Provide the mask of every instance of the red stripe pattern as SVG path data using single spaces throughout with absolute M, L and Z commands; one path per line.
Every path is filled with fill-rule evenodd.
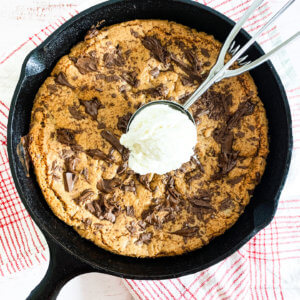
M 299 293 L 300 272 L 292 271 L 300 262 L 300 195 L 298 191 L 297 166 L 300 166 L 300 87 L 297 83 L 288 85 L 287 93 L 291 107 L 293 123 L 294 149 L 291 169 L 286 186 L 282 194 L 276 216 L 270 225 L 255 236 L 251 241 L 230 257 L 204 271 L 191 275 L 169 280 L 146 281 L 130 280 L 124 280 L 124 284 L 128 287 L 135 299 L 210 299 L 299 299 Z M 0 276 L 9 276 L 47 261 L 45 240 L 25 209 L 20 200 L 13 183 L 9 168 L 6 145 L 8 106 L 10 99 L 0 99 Z M 36 47 L 69 18 L 79 12 L 73 8 L 68 8 L 69 10 L 64 17 L 59 17 L 54 23 L 50 24 L 31 36 L 8 54 L 0 58 L 0 67 L 18 55 L 25 56 L 27 49 Z M 237 21 L 251 4 L 253 0 L 200 0 L 200 2 L 218 10 Z M 271 6 L 267 0 L 250 19 L 244 28 L 251 33 L 263 26 L 272 13 Z M 274 25 L 260 37 L 259 41 L 267 51 L 280 41 L 280 35 Z M 285 58 L 279 70 L 282 80 L 290 83 L 289 74 L 291 68 Z

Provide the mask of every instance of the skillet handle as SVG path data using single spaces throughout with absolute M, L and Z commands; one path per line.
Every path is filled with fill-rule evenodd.
M 95 272 L 99 272 L 99 270 L 92 267 L 76 258 L 76 257 L 69 253 L 49 238 L 47 240 L 50 252 L 50 260 L 48 268 L 46 274 L 37 287 L 33 290 L 31 292 L 27 299 L 28 300 L 55 300 L 57 297 L 61 289 L 68 281 L 77 276 L 84 273 Z

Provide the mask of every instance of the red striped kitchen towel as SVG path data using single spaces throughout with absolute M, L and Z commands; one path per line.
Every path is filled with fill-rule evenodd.
M 216 265 L 204 271 L 191 275 L 169 280 L 144 281 L 132 280 L 123 280 L 135 299 L 291 299 L 300 299 L 300 192 L 298 186 L 300 177 L 296 172 L 300 165 L 300 90 L 299 79 L 288 58 L 286 52 L 282 51 L 279 55 L 275 56 L 273 61 L 286 88 L 292 112 L 293 124 L 294 145 L 292 163 L 287 182 L 280 199 L 278 210 L 274 219 L 270 225 L 255 236 L 252 240 L 233 255 Z M 26 54 L 41 42 L 67 19 L 79 12 L 71 6 L 64 6 L 64 16 L 54 19 L 50 24 L 39 29 L 35 34 L 31 34 L 26 40 L 13 48 L 9 47 L 0 47 L 0 195 L 0 277 L 10 276 L 37 265 L 46 260 L 45 240 L 25 209 L 20 200 L 12 180 L 9 168 L 6 146 L 6 127 L 11 97 L 18 78 L 21 64 Z M 250 5 L 253 0 L 202 0 L 201 2 L 223 13 L 236 21 Z M 244 28 L 251 34 L 265 23 L 272 13 L 273 4 L 278 4 L 279 0 L 270 0 L 264 2 L 260 8 L 249 20 Z M 275 25 L 261 36 L 260 43 L 266 51 L 281 41 L 280 33 Z M 85 7 L 98 3 L 99 1 L 91 0 L 85 2 Z

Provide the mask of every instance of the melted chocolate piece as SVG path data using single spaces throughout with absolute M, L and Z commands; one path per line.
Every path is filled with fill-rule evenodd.
M 77 120 L 81 120 L 85 118 L 85 117 L 81 112 L 76 106 L 69 106 L 68 109 L 72 117 Z
M 203 48 L 200 49 L 202 55 L 206 57 L 207 58 L 211 57 L 210 56 L 210 55 L 207 49 Z
M 155 78 L 157 78 L 160 72 L 158 68 L 156 67 L 149 72 L 150 74 L 151 75 Z
M 138 91 L 141 93 L 143 93 L 152 97 L 153 98 L 161 97 L 165 97 L 168 93 L 168 88 L 163 84 L 159 84 L 159 85 L 153 88 L 146 89 Z
M 92 199 L 91 198 L 96 194 L 90 189 L 87 189 L 85 190 L 81 193 L 79 197 L 75 198 L 74 200 L 77 205 L 79 205 L 83 203 L 83 204 L 88 201 Z
M 238 184 L 239 183 L 243 180 L 244 176 L 243 174 L 242 176 L 238 176 L 231 179 L 227 180 L 227 183 L 233 186 L 234 185 Z
M 91 100 L 83 100 L 79 99 L 80 103 L 80 104 L 84 105 L 85 109 L 85 112 L 88 114 L 95 120 L 97 119 L 98 111 L 100 109 L 106 107 L 98 100 L 99 99 L 95 97 Z
M 134 214 L 134 207 L 132 206 L 126 206 L 126 215 L 132 217 L 136 216 Z
M 56 93 L 58 90 L 57 86 L 54 84 L 50 84 L 48 85 L 47 86 L 47 87 L 50 93 L 50 95 Z
M 98 149 L 89 149 L 85 151 L 87 155 L 88 155 L 94 159 L 102 160 L 109 163 L 111 162 L 111 160 L 105 153 Z
M 74 89 L 76 88 L 70 84 L 67 79 L 66 75 L 62 72 L 60 72 L 55 79 L 55 83 L 58 84 L 69 87 L 69 88 Z
M 219 210 L 222 211 L 229 209 L 233 204 L 233 203 L 232 199 L 228 197 L 229 198 L 227 198 L 223 200 L 222 201 L 219 206 Z
M 17 154 L 20 161 L 24 169 L 26 176 L 26 177 L 30 177 L 29 171 L 30 169 L 30 163 L 31 161 L 28 149 L 29 145 L 29 134 L 25 135 L 26 136 L 21 137 L 19 144 L 17 146 Z
M 96 57 L 90 56 L 82 56 L 78 58 L 75 64 L 75 65 L 80 73 L 84 75 L 90 72 L 94 72 L 97 71 L 98 68 L 97 67 L 98 61 Z
M 79 173 L 82 174 L 87 182 L 89 182 L 89 173 L 88 168 L 83 168 L 81 172 Z
M 121 132 L 126 133 L 128 123 L 132 115 L 132 113 L 126 113 L 128 114 L 124 115 L 123 116 L 118 118 L 117 128 L 121 131 Z
M 138 240 L 135 243 L 135 244 L 140 245 L 145 244 L 149 244 L 151 241 L 153 234 L 150 232 L 143 232 L 145 233 L 140 233 Z
M 107 141 L 121 154 L 124 161 L 128 160 L 129 153 L 127 149 L 123 146 L 120 143 L 118 138 L 110 132 L 106 130 L 104 130 L 101 132 L 101 136 Z
M 128 223 L 126 226 L 126 228 L 130 233 L 132 236 L 137 230 L 135 226 L 135 222 L 133 221 L 131 221 L 129 225 Z
M 198 236 L 199 228 L 198 226 L 194 226 L 190 227 L 190 226 L 186 224 L 184 225 L 183 225 L 181 229 L 180 229 L 176 231 L 170 233 L 172 234 L 179 235 L 187 238 L 191 238 L 197 236 Z
M 121 49 L 116 49 L 111 53 L 105 53 L 103 57 L 103 61 L 106 68 L 121 67 L 125 64 L 125 61 L 120 50 Z
M 136 30 L 130 29 L 131 36 L 132 34 L 135 38 L 139 38 L 141 36 L 137 33 L 139 32 L 134 31 Z
M 69 146 L 73 145 L 77 145 L 75 138 L 76 131 L 69 129 L 64 128 L 60 128 L 56 130 L 57 140 L 61 143 Z
M 137 178 L 140 183 L 147 189 L 150 191 L 152 191 L 151 186 L 150 188 L 151 178 L 150 180 L 151 174 L 147 174 L 145 175 L 137 175 Z
M 98 190 L 105 193 L 109 193 L 113 192 L 114 188 L 119 187 L 121 184 L 121 180 L 118 178 L 114 178 L 112 179 L 102 179 L 98 181 L 97 186 Z
M 124 163 L 119 166 L 117 170 L 117 174 L 119 175 L 123 174 L 126 170 L 128 166 L 128 161 L 125 161 Z
M 71 172 L 65 172 L 64 174 L 64 178 L 65 188 L 67 192 L 72 192 L 74 188 L 74 186 L 77 180 L 77 175 Z
M 103 20 L 99 21 L 96 25 L 92 25 L 88 32 L 87 33 L 84 38 L 84 40 L 88 40 L 93 38 L 98 35 L 99 31 L 98 31 L 103 23 L 105 23 L 105 20 Z
M 137 88 L 138 87 L 140 82 L 137 78 L 137 76 L 138 74 L 134 71 L 130 72 L 123 72 L 121 76 L 122 79 L 127 82 L 127 83 L 133 87 Z
M 76 157 L 72 156 L 70 157 L 68 157 L 65 162 L 66 166 L 66 170 L 70 172 L 74 172 L 76 169 L 76 167 L 77 165 L 79 161 L 80 163 L 80 159 Z
M 161 41 L 154 36 L 146 36 L 141 40 L 144 47 L 149 50 L 154 57 L 156 59 L 161 62 L 165 65 L 170 62 L 170 55 L 166 48 L 162 46 Z
M 247 116 L 253 114 L 255 106 L 251 101 L 245 101 L 247 102 L 240 103 L 238 109 L 232 114 L 227 123 L 227 125 L 228 129 L 232 129 L 234 127 L 238 126 L 239 123 L 241 119 L 245 116 Z

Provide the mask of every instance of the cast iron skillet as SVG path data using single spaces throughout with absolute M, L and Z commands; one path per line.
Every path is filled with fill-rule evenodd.
M 105 26 L 135 19 L 147 19 L 151 18 L 172 20 L 214 35 L 217 40 L 224 41 L 234 23 L 223 15 L 205 6 L 186 0 L 124 0 L 114 0 L 92 7 L 77 15 L 62 26 L 37 48 L 30 53 L 24 61 L 19 81 L 14 94 L 9 115 L 8 132 L 8 149 L 10 165 L 17 190 L 26 208 L 47 239 L 51 256 L 49 268 L 45 277 L 36 289 L 30 294 L 29 299 L 55 299 L 60 289 L 66 281 L 79 274 L 95 271 L 132 279 L 166 279 L 190 274 L 204 269 L 226 258 L 251 239 L 257 232 L 269 224 L 275 214 L 279 196 L 286 178 L 290 162 L 292 145 L 291 118 L 288 104 L 284 89 L 276 72 L 269 61 L 251 72 L 266 110 L 269 122 L 270 152 L 265 172 L 260 183 L 255 190 L 253 198 L 235 225 L 224 234 L 216 238 L 203 248 L 181 256 L 150 259 L 142 259 L 120 256 L 106 251 L 83 239 L 71 228 L 57 218 L 46 203 L 32 171 L 29 178 L 27 178 L 17 156 L 16 148 L 21 136 L 28 134 L 30 118 L 34 97 L 40 86 L 50 73 L 59 58 L 68 53 L 71 47 L 82 40 L 88 29 L 102 19 L 106 20 Z M 256 43 L 249 52 L 249 57 L 253 60 L 264 53 Z M 249 35 L 243 30 L 236 40 L 241 44 L 249 40 Z

